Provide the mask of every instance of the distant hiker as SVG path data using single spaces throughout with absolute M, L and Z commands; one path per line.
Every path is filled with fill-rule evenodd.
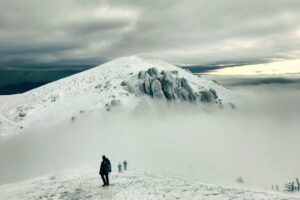
M 124 170 L 127 170 L 127 161 L 125 159 L 123 163 L 124 167 Z
M 120 162 L 118 164 L 118 171 L 119 173 L 122 172 L 122 166 Z
M 103 187 L 109 185 L 109 174 L 111 171 L 111 164 L 108 158 L 106 158 L 103 154 L 102 159 L 102 160 L 99 173 L 102 179 L 103 183 Z

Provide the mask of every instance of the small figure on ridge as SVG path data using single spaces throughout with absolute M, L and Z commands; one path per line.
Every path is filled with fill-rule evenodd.
M 127 170 L 127 161 L 125 159 L 123 163 L 124 167 L 124 171 Z
M 118 164 L 118 172 L 121 173 L 122 171 L 122 166 L 120 161 Z

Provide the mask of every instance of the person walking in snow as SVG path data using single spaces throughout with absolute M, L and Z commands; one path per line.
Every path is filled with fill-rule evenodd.
M 123 163 L 124 167 L 124 171 L 127 170 L 127 161 L 125 159 Z
M 109 174 L 111 171 L 111 165 L 110 160 L 103 155 L 102 158 L 102 160 L 100 168 L 99 173 L 102 179 L 103 183 L 103 187 L 109 185 Z
M 118 172 L 121 173 L 122 171 L 122 166 L 120 162 L 118 164 Z

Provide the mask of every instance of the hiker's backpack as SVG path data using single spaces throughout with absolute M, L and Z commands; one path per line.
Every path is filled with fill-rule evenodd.
M 111 164 L 109 160 L 107 158 L 107 171 L 110 172 L 111 172 Z

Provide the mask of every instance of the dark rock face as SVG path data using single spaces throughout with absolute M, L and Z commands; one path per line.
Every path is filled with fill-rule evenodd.
M 138 75 L 139 80 L 140 79 L 144 79 L 146 75 L 146 72 L 144 71 L 140 71 Z
M 214 100 L 215 99 L 213 93 L 210 91 L 201 91 L 200 93 L 201 95 L 201 99 L 200 97 L 201 102 L 208 103 L 212 103 Z
M 218 97 L 216 91 L 213 89 L 208 90 L 213 94 L 214 98 L 214 99 L 218 99 Z
M 26 115 L 26 113 L 24 112 L 19 112 L 19 117 L 25 117 Z
M 151 85 L 151 83 L 152 81 L 150 76 L 146 75 L 145 78 L 144 82 L 144 86 L 146 94 L 147 94 L 152 96 Z
M 184 78 L 182 78 L 181 81 L 181 87 L 182 87 L 187 91 L 190 93 L 193 93 L 193 90 L 192 89 L 188 83 L 188 81 Z
M 163 92 L 162 89 L 160 81 L 157 79 L 155 79 L 151 84 L 151 90 L 153 95 L 152 95 L 154 99 L 163 99 L 165 97 Z
M 178 71 L 168 71 L 164 70 L 159 72 L 157 68 L 153 67 L 148 69 L 147 71 L 140 71 L 137 76 L 139 82 L 137 86 L 142 94 L 145 94 L 152 97 L 154 99 L 164 99 L 168 101 L 174 101 L 179 100 L 189 102 L 198 102 L 196 101 L 207 103 L 217 103 L 219 99 L 215 90 L 211 89 L 212 90 L 202 90 L 195 92 L 189 83 L 187 79 L 178 77 Z
M 162 76 L 167 77 L 167 76 L 170 77 L 172 75 L 170 73 L 164 70 L 161 72 L 161 74 Z
M 154 68 L 149 68 L 147 71 L 150 76 L 154 78 L 157 78 L 159 73 L 157 68 L 153 67 Z
M 185 101 L 189 101 L 189 93 L 185 88 L 181 87 L 176 90 L 177 97 L 181 100 Z
M 189 93 L 189 98 L 190 102 L 193 102 L 197 100 L 197 96 L 193 93 Z
M 121 84 L 121 86 L 126 86 L 128 84 L 124 81 L 122 81 Z
M 161 81 L 162 90 L 167 100 L 171 101 L 175 100 L 174 89 L 173 83 L 170 80 L 166 79 L 161 79 L 160 83 Z
M 146 93 L 145 87 L 145 83 L 140 83 L 139 86 L 139 88 L 142 93 Z

